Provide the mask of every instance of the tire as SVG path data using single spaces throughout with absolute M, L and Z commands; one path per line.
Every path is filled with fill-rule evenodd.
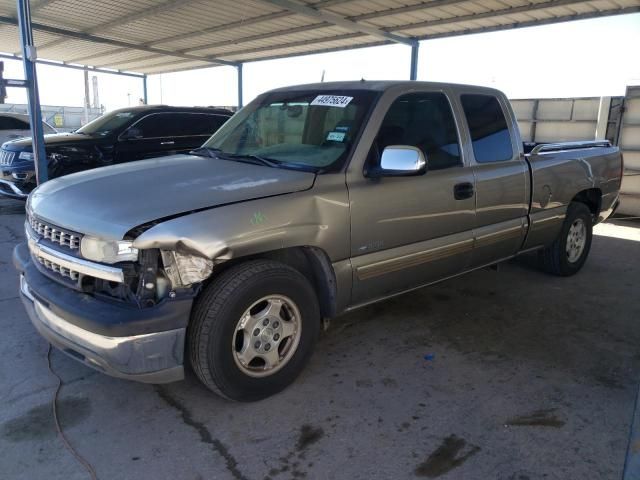
M 573 202 L 568 205 L 567 213 L 560 234 L 553 243 L 540 252 L 543 268 L 549 273 L 560 276 L 570 276 L 576 274 L 583 266 L 589 254 L 592 240 L 592 227 L 593 219 L 591 211 L 584 203 Z M 576 235 L 577 231 L 581 230 L 580 224 L 584 226 L 583 235 Z M 578 248 L 579 243 L 583 246 Z M 571 247 L 573 241 L 573 250 Z
M 310 283 L 300 272 L 284 264 L 269 260 L 253 260 L 232 267 L 213 280 L 201 293 L 195 302 L 188 330 L 187 347 L 192 368 L 202 383 L 212 391 L 228 399 L 239 401 L 256 401 L 278 393 L 294 381 L 309 359 L 319 335 L 321 322 L 318 300 Z M 272 367 L 266 359 L 271 359 Z

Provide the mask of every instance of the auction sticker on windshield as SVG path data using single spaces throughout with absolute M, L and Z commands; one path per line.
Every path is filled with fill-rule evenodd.
M 310 105 L 315 106 L 326 106 L 343 108 L 347 106 L 353 98 L 348 96 L 324 95 L 318 95 L 311 103 Z

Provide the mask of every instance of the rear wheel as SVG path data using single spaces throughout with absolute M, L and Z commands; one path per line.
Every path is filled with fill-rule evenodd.
M 211 390 L 227 398 L 242 401 L 258 400 L 279 392 L 292 382 L 302 370 L 311 354 L 320 331 L 320 316 L 317 298 L 308 280 L 296 270 L 284 264 L 268 260 L 255 260 L 228 269 L 206 287 L 196 302 L 189 327 L 188 348 L 192 366 L 199 379 Z
M 588 207 L 581 203 L 574 202 L 569 205 L 560 234 L 552 244 L 541 252 L 542 263 L 545 270 L 550 273 L 561 276 L 568 276 L 573 275 L 579 271 L 586 261 L 590 250 L 592 239 L 592 214 Z

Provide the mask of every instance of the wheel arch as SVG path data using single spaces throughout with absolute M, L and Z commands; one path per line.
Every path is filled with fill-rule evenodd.
M 602 196 L 603 194 L 601 188 L 591 188 L 580 191 L 576 194 L 571 201 L 585 204 L 589 209 L 594 217 L 594 219 L 597 219 L 602 207 Z
M 337 313 L 337 290 L 336 275 L 329 257 L 325 251 L 317 247 L 309 246 L 296 246 L 263 252 L 236 258 L 223 262 L 215 266 L 213 271 L 207 282 L 211 281 L 223 271 L 231 267 L 247 261 L 259 259 L 268 259 L 280 262 L 294 268 L 307 278 L 317 293 L 322 318 L 333 318 Z

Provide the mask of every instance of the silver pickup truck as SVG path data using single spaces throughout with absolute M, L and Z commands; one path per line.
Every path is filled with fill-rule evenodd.
M 617 206 L 623 168 L 621 153 L 606 141 L 523 146 L 511 107 L 503 93 L 489 88 L 435 83 L 362 81 L 298 86 L 266 92 L 240 111 L 201 147 L 191 153 L 96 169 L 49 181 L 36 189 L 27 200 L 26 243 L 15 247 L 14 262 L 21 275 L 21 296 L 35 328 L 53 345 L 90 366 L 114 376 L 155 383 L 182 379 L 187 361 L 207 387 L 229 399 L 256 400 L 278 392 L 291 383 L 307 363 L 325 321 L 346 311 L 538 249 L 542 266 L 551 273 L 568 277 L 581 269 L 589 253 L 593 225 L 606 219 Z

